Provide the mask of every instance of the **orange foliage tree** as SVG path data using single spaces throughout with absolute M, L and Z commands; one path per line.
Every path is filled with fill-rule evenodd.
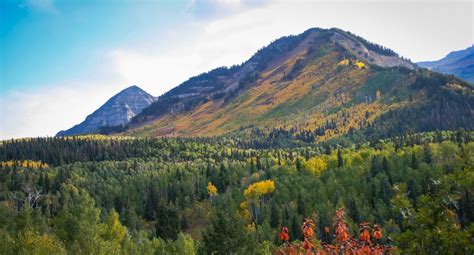
M 284 226 L 278 237 L 284 242 L 284 246 L 275 252 L 279 255 L 301 255 L 299 254 L 332 255 L 340 254 L 349 255 L 377 255 L 390 254 L 391 247 L 379 244 L 382 237 L 382 229 L 379 225 L 375 224 L 372 229 L 368 222 L 364 222 L 360 224 L 360 234 L 358 239 L 351 236 L 347 222 L 345 220 L 345 210 L 342 208 L 335 212 L 333 223 L 335 242 L 331 244 L 318 240 L 314 234 L 315 225 L 311 219 L 307 218 L 304 221 L 301 228 L 303 236 L 303 242 L 298 241 L 292 242 L 288 232 L 288 228 Z M 324 234 L 328 235 L 331 230 L 329 227 L 324 227 Z

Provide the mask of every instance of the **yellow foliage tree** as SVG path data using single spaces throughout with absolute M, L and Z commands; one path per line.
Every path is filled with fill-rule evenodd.
M 105 224 L 102 224 L 102 232 L 101 236 L 104 241 L 101 245 L 103 250 L 111 254 L 116 254 L 120 253 L 122 240 L 126 237 L 128 231 L 126 227 L 122 225 L 119 219 L 119 214 L 113 210 L 108 216 Z
M 255 183 L 251 185 L 244 191 L 244 196 L 248 200 L 241 204 L 241 208 L 245 209 L 245 215 L 251 215 L 254 221 L 258 219 L 259 213 L 262 206 L 265 206 L 267 200 L 265 195 L 272 193 L 275 189 L 275 185 L 274 181 L 270 180 L 265 180 L 267 181 L 262 181 Z
M 106 223 L 103 230 L 103 235 L 104 239 L 120 244 L 120 243 L 126 235 L 127 233 L 127 228 L 121 224 L 118 213 L 114 211 L 112 211 L 109 215 L 106 221 Z
M 353 64 L 356 66 L 360 69 L 367 67 L 366 66 L 363 62 L 359 61 L 357 61 Z
M 270 180 L 265 180 L 267 181 L 262 181 L 255 183 L 251 185 L 244 191 L 244 195 L 247 199 L 258 198 L 266 194 L 271 193 L 275 190 L 275 186 L 274 181 Z
M 210 197 L 212 197 L 216 195 L 217 195 L 217 187 L 210 182 L 208 182 L 207 189 L 207 191 Z
M 307 170 L 308 171 L 315 176 L 320 176 L 321 173 L 327 169 L 327 165 L 325 161 L 320 157 L 312 157 L 304 163 L 304 166 Z
M 47 234 L 40 234 L 28 227 L 24 232 L 21 233 L 18 239 L 17 245 L 19 254 L 36 254 L 40 255 L 57 254 L 66 254 L 65 248 L 62 243 L 52 236 Z
M 48 168 L 48 164 L 44 163 L 40 162 L 42 161 L 22 160 L 24 161 L 6 161 L 0 162 L 0 167 L 11 167 L 15 166 L 33 169 L 44 169 Z

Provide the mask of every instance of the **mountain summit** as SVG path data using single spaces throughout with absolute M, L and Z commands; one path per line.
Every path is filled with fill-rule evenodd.
M 159 97 L 155 102 L 132 119 L 130 127 L 124 133 L 136 136 L 213 136 L 246 129 L 273 132 L 297 132 L 308 141 L 321 141 L 356 132 L 368 137 L 383 137 L 423 131 L 464 128 L 471 129 L 474 125 L 474 110 L 473 89 L 466 83 L 453 77 L 418 68 L 412 62 L 399 56 L 392 50 L 370 42 L 349 32 L 338 29 L 326 29 L 312 28 L 299 35 L 282 37 L 263 48 L 241 65 L 218 68 L 192 78 Z
M 58 132 L 57 136 L 63 136 L 94 133 L 100 132 L 105 128 L 109 128 L 127 125 L 131 119 L 145 108 L 151 105 L 155 100 L 155 98 L 137 86 L 133 85 L 123 90 L 111 98 L 103 105 L 93 113 L 86 117 L 86 119 L 81 123 L 67 130 Z
M 431 70 L 440 72 L 448 74 L 452 74 L 469 82 L 474 83 L 474 44 L 466 49 L 458 51 L 454 51 L 450 53 L 445 57 L 439 60 L 435 61 L 430 61 L 416 63 L 420 66 L 427 68 Z

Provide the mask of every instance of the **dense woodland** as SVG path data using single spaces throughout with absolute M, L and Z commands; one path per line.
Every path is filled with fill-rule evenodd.
M 297 138 L 298 131 L 273 130 L 269 132 L 253 129 L 224 137 L 202 138 L 154 138 L 141 139 L 122 137 L 88 136 L 69 138 L 43 138 L 3 141 L 0 146 L 0 254 L 276 254 L 284 254 L 301 251 L 330 255 L 345 240 L 360 248 L 385 247 L 381 252 L 391 254 L 473 254 L 474 214 L 474 133 L 465 131 L 421 133 L 368 142 L 358 142 L 357 136 L 316 144 Z

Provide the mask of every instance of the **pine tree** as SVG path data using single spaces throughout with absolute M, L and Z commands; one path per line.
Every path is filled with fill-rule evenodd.
M 279 224 L 279 213 L 278 208 L 275 202 L 273 200 L 271 206 L 270 224 L 271 227 L 276 228 Z
M 299 173 L 302 169 L 302 165 L 300 160 L 299 157 L 296 161 L 296 168 Z
M 386 177 L 385 176 L 381 179 L 380 186 L 381 186 L 382 198 L 385 204 L 389 204 L 390 202 L 390 200 L 393 194 L 392 188 L 389 183 Z
M 432 153 L 431 148 L 427 145 L 426 144 L 423 148 L 423 156 L 425 163 L 430 164 L 432 164 Z
M 156 216 L 156 212 L 158 208 L 159 203 L 159 199 L 158 194 L 154 185 L 150 184 L 149 187 L 148 191 L 148 195 L 145 206 L 145 218 L 148 220 L 154 220 Z
M 166 240 L 170 239 L 175 241 L 177 237 L 180 230 L 181 223 L 180 222 L 179 215 L 176 209 L 170 208 L 166 206 L 161 205 L 157 212 L 156 218 L 157 222 L 155 226 L 157 236 L 162 238 Z
M 379 166 L 376 156 L 373 156 L 371 162 L 371 177 L 375 177 L 379 171 Z
M 303 216 L 304 217 L 308 216 L 306 214 L 306 209 L 304 200 L 302 198 L 301 194 L 298 194 L 297 205 L 297 210 L 298 214 Z
M 300 222 L 297 215 L 295 214 L 294 214 L 292 219 L 290 233 L 290 240 L 296 240 L 301 238 L 301 235 Z
M 412 157 L 411 162 L 412 160 L 411 164 L 413 169 L 418 169 L 418 161 L 415 153 L 413 151 L 412 153 Z
M 255 253 L 255 238 L 253 238 L 247 233 L 243 219 L 238 214 L 224 210 L 219 210 L 209 227 L 206 228 L 203 237 L 203 250 L 205 254 L 251 254 Z
M 408 198 L 410 198 L 415 205 L 416 203 L 416 198 L 418 197 L 418 193 L 416 189 L 416 183 L 414 179 L 412 178 L 411 177 L 407 184 L 407 189 L 408 195 L 407 193 Z
M 338 149 L 337 156 L 338 163 L 338 167 L 340 167 L 340 168 L 344 166 L 344 161 L 342 155 L 342 153 L 340 149 Z

